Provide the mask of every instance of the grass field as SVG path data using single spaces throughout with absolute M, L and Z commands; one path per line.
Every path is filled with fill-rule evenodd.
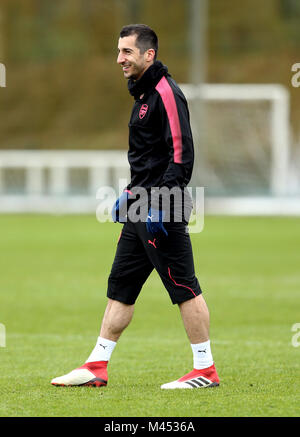
M 109 386 L 101 389 L 82 387 L 67 388 L 50 386 L 50 380 L 54 377 L 66 373 L 84 362 L 95 344 L 106 302 L 106 284 L 121 226 L 117 224 L 99 224 L 93 216 L 71 216 L 5 215 L 0 217 L 0 291 L 0 322 L 6 326 L 6 347 L 0 347 L 0 416 L 100 416 L 115 417 L 138 416 L 152 417 L 243 416 L 299 416 L 300 394 L 300 347 L 292 347 L 292 326 L 300 320 L 300 220 L 289 218 L 240 218 L 206 217 L 204 231 L 199 234 L 192 234 L 196 271 L 211 313 L 211 333 L 212 351 L 221 380 L 221 387 L 213 389 L 162 391 L 159 386 L 181 376 L 192 369 L 192 353 L 176 306 L 172 306 L 157 274 L 153 272 L 138 299 L 132 323 L 124 333 L 113 354 L 109 367 Z

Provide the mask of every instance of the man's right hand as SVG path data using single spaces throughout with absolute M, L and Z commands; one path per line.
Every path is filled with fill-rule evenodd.
M 114 222 L 118 222 L 122 223 L 126 222 L 126 218 L 128 207 L 128 201 L 129 195 L 132 193 L 128 190 L 124 190 L 120 197 L 117 200 L 114 205 L 112 209 L 112 217 Z

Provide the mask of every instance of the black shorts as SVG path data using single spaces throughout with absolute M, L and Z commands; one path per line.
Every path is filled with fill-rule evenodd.
M 187 230 L 187 223 L 183 222 L 177 222 L 163 223 L 168 232 L 168 236 L 162 236 L 155 238 L 147 232 L 146 225 L 144 222 L 132 223 L 128 221 L 123 227 L 118 243 L 116 254 L 108 281 L 107 297 L 121 302 L 127 304 L 134 304 L 145 282 L 154 268 L 156 269 L 163 283 L 169 294 L 173 304 L 178 304 L 195 297 L 202 292 L 198 281 L 195 275 L 192 248 L 189 234 Z

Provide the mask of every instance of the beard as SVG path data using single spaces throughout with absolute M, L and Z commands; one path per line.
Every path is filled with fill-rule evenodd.
M 143 66 L 139 66 L 135 64 L 130 64 L 129 69 L 128 71 L 123 71 L 124 75 L 125 78 L 129 80 L 130 79 L 134 80 L 135 81 L 139 79 L 142 75 L 145 70 L 145 67 Z

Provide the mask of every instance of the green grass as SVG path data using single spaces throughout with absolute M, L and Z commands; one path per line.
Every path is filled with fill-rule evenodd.
M 242 218 L 206 217 L 204 232 L 192 235 L 196 272 L 211 312 L 211 333 L 212 351 L 221 380 L 221 386 L 213 389 L 162 391 L 159 386 L 181 376 L 192 369 L 192 353 L 176 306 L 172 306 L 156 272 L 151 275 L 137 302 L 133 321 L 124 333 L 113 354 L 109 367 L 110 380 L 107 388 L 97 389 L 85 387 L 63 388 L 50 386 L 50 380 L 54 377 L 66 373 L 84 362 L 95 344 L 106 302 L 106 285 L 121 225 L 117 224 L 100 224 L 92 216 L 71 216 L 5 215 L 0 217 L 1 272 L 0 281 L 0 323 L 6 324 L 7 346 L 0 349 L 0 416 L 110 416 L 114 417 L 137 416 L 153 417 L 238 416 L 298 416 L 300 400 L 300 349 L 292 346 L 292 325 L 300 321 L 300 268 L 300 220 L 289 218 Z

